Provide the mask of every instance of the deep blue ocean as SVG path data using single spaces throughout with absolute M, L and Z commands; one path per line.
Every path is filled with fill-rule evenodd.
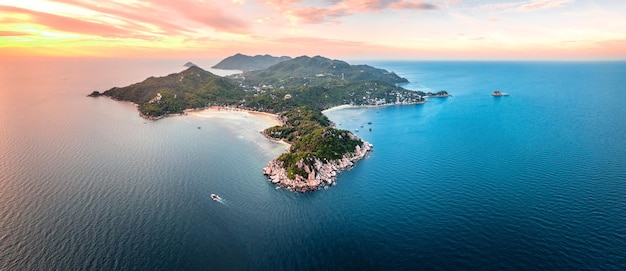
M 428 91 L 447 90 L 453 97 L 433 99 L 422 105 L 343 109 L 326 113 L 339 128 L 350 129 L 375 146 L 372 155 L 338 177 L 336 187 L 305 194 L 275 188 L 261 173 L 261 168 L 282 151 L 280 145 L 265 140 L 260 134 L 224 121 L 182 115 L 149 122 L 139 117 L 133 104 L 84 96 L 94 90 L 104 90 L 183 70 L 186 60 L 8 59 L 0 67 L 0 270 L 626 270 L 626 62 L 414 62 L 382 61 L 357 62 L 391 70 L 411 81 L 405 88 Z M 214 60 L 191 60 L 202 67 L 210 67 Z M 509 93 L 508 97 L 493 98 L 494 89 Z M 211 192 L 224 198 L 224 204 L 210 200 Z

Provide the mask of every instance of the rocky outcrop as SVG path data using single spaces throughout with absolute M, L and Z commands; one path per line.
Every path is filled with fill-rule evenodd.
M 99 91 L 94 91 L 88 95 L 86 96 L 91 97 L 98 97 L 102 95 Z
M 334 185 L 336 177 L 341 171 L 351 168 L 356 162 L 366 157 L 373 147 L 370 143 L 364 142 L 362 146 L 356 145 L 354 152 L 346 154 L 340 159 L 324 162 L 317 158 L 311 166 L 305 164 L 303 160 L 300 160 L 297 165 L 299 168 L 304 170 L 308 176 L 302 176 L 298 174 L 294 174 L 293 178 L 289 178 L 284 166 L 283 162 L 277 159 L 272 160 L 263 170 L 263 174 L 267 176 L 271 182 L 281 187 L 300 192 L 304 192 L 317 190 L 324 186 Z

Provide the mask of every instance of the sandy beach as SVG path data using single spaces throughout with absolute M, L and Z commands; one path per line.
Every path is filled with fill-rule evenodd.
M 330 108 L 322 111 L 323 115 L 324 114 L 335 111 L 348 108 L 372 108 L 389 106 L 400 105 L 410 105 L 423 104 L 427 102 L 426 100 L 420 102 L 408 104 L 398 103 L 389 103 L 377 105 L 354 105 L 346 104 L 333 107 Z
M 228 129 L 239 138 L 245 139 L 254 142 L 267 151 L 272 153 L 276 152 L 276 148 L 268 147 L 267 143 L 272 143 L 281 145 L 277 149 L 279 150 L 278 154 L 283 152 L 291 146 L 283 141 L 272 140 L 263 136 L 260 132 L 267 128 L 282 124 L 277 115 L 263 112 L 252 111 L 240 109 L 223 107 L 210 107 L 205 109 L 193 110 L 185 110 L 187 116 L 195 117 L 209 120 L 214 123 L 221 124 L 224 128 Z
M 328 109 L 322 111 L 323 114 L 330 112 L 339 110 L 347 108 L 355 108 L 360 106 L 348 105 L 350 104 L 345 104 L 343 105 L 332 107 Z
M 278 115 L 274 114 L 267 113 L 234 108 L 222 107 L 218 107 L 212 106 L 212 107 L 201 109 L 195 109 L 185 110 L 185 113 L 189 115 L 206 118 L 222 118 L 226 119 L 239 120 L 243 119 L 250 118 L 257 120 L 267 126 L 263 128 L 263 129 L 278 125 L 282 125 L 282 122 L 279 120 Z

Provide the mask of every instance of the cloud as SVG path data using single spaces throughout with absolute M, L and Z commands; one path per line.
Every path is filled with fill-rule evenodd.
M 361 42 L 342 40 L 334 39 L 330 39 L 310 37 L 288 37 L 284 38 L 273 39 L 272 41 L 287 44 L 304 46 L 309 47 L 313 45 L 321 47 L 359 47 L 365 45 L 365 43 Z
M 282 11 L 284 15 L 288 17 L 293 23 L 313 23 L 338 22 L 339 18 L 357 14 L 379 12 L 390 9 L 397 10 L 430 10 L 439 8 L 436 5 L 420 1 L 386 0 L 327 0 L 325 5 L 311 6 L 301 5 L 302 1 L 298 0 L 257 0 L 257 2 L 274 6 L 276 10 Z
M 0 12 L 26 15 L 29 19 L 28 22 L 45 26 L 51 29 L 67 32 L 77 33 L 101 36 L 114 37 L 127 37 L 133 34 L 132 32 L 109 25 L 96 23 L 62 16 L 51 14 L 25 9 L 14 7 L 4 6 L 0 6 Z
M 58 30 L 109 37 L 155 35 L 168 36 L 186 36 L 203 31 L 203 27 L 207 27 L 219 32 L 238 33 L 246 33 L 250 26 L 248 22 L 240 19 L 225 11 L 226 7 L 216 5 L 211 2 L 205 3 L 189 0 L 172 1 L 162 0 L 140 0 L 133 3 L 122 3 L 115 1 L 100 1 L 94 2 L 78 0 L 59 0 L 55 2 L 90 11 L 99 15 L 92 18 L 80 18 L 66 14 L 60 15 L 55 15 L 33 10 L 21 9 L 22 13 L 34 14 L 39 19 L 39 23 Z M 225 4 L 234 7 L 244 2 L 240 0 Z
M 27 36 L 31 35 L 31 34 L 23 32 L 11 31 L 0 31 L 0 37 L 12 37 Z
M 562 6 L 573 1 L 574 0 L 533 0 L 535 1 L 530 1 L 523 4 L 519 6 L 519 9 L 523 11 L 532 11 L 546 9 L 557 8 Z
M 170 35 L 175 35 L 190 31 L 184 26 L 177 24 L 174 16 L 166 16 L 172 18 L 169 20 L 162 20 L 166 13 L 158 10 L 158 7 L 142 5 L 120 4 L 121 3 L 101 1 L 97 3 L 81 1 L 82 0 L 56 0 L 58 2 L 81 8 L 102 14 L 104 17 L 113 18 L 124 23 L 126 28 L 134 28 L 135 31 L 141 31 L 152 32 L 153 34 Z M 144 27 L 147 23 L 158 29 Z
M 257 23 L 264 23 L 268 22 L 272 20 L 272 18 L 268 17 L 258 17 L 256 20 Z
M 209 4 L 196 1 L 184 0 L 186 1 L 180 1 L 158 0 L 151 3 L 156 3 L 161 9 L 178 11 L 178 15 L 201 24 L 212 28 L 218 31 L 237 33 L 245 33 L 248 29 L 248 23 L 245 22 L 234 17 L 232 13 L 228 13 L 217 7 Z
M 303 1 L 301 0 L 257 0 L 258 3 L 272 5 L 280 8 L 281 7 L 290 6 Z
M 492 10 L 502 12 L 527 12 L 541 10 L 557 8 L 561 7 L 573 1 L 574 0 L 527 0 L 529 1 L 500 3 L 494 4 L 480 5 L 480 8 L 488 10 Z
M 403 1 L 401 2 L 396 2 L 391 5 L 393 9 L 410 9 L 421 10 L 419 9 L 426 10 L 435 9 L 438 7 L 432 4 L 420 2 L 411 2 Z
M 293 20 L 300 22 L 307 23 L 319 23 L 327 21 L 331 21 L 336 18 L 342 17 L 348 15 L 348 10 L 343 8 L 331 9 L 320 8 L 314 7 L 304 7 L 287 11 L 285 14 Z

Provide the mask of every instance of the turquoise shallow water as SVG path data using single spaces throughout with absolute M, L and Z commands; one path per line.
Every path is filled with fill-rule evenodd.
M 86 93 L 140 81 L 146 77 L 179 71 L 187 60 L 84 60 L 17 61 L 0 71 L 0 270 L 109 270 L 240 269 L 266 270 L 329 269 L 552 270 L 557 269 L 626 270 L 626 126 L 626 78 L 624 62 L 369 62 L 375 66 L 392 70 L 413 82 L 407 88 L 436 91 L 445 89 L 455 96 L 430 100 L 425 105 L 334 110 L 327 115 L 342 128 L 353 130 L 376 147 L 374 152 L 353 169 L 341 174 L 335 187 L 304 195 L 274 188 L 260 173 L 261 168 L 278 153 L 276 146 L 230 128 L 229 122 L 188 116 L 148 122 L 138 117 L 133 105 L 102 98 L 85 98 Z M 512 94 L 508 97 L 494 98 L 489 95 L 495 88 Z M 219 193 L 225 200 L 225 205 L 209 200 L 210 193 Z

